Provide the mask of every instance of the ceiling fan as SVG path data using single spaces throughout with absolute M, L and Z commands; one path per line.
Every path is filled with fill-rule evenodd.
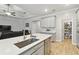
M 7 10 L 3 10 L 4 13 L 9 16 L 16 16 L 16 14 L 14 10 L 12 11 L 10 11 L 11 4 L 10 6 L 10 4 L 6 4 L 7 8 Z

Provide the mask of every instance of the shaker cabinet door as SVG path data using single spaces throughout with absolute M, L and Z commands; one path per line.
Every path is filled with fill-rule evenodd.
M 40 23 L 41 23 L 41 27 L 46 27 L 44 28 L 51 27 L 55 27 L 56 23 L 56 21 L 55 17 L 50 17 L 42 19 Z
M 41 47 L 41 48 L 31 55 L 44 55 L 44 46 Z

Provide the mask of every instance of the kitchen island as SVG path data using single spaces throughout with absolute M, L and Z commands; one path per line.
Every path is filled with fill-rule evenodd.
M 37 55 L 38 54 L 39 55 L 42 55 L 38 52 L 38 53 L 35 53 L 38 49 L 41 48 L 42 52 L 44 52 L 45 55 L 45 50 L 47 49 L 45 47 L 46 45 L 45 44 L 46 41 L 44 40 L 49 39 L 52 35 L 49 35 L 49 34 L 40 34 L 40 33 L 36 33 L 32 35 L 36 36 L 37 39 L 40 39 L 38 41 L 34 42 L 22 48 L 19 48 L 14 44 L 26 40 L 30 38 L 30 35 L 28 35 L 26 36 L 26 39 L 23 39 L 24 37 L 23 36 L 15 37 L 14 38 L 9 38 L 9 39 L 0 40 L 0 55 L 32 55 L 33 54 L 33 55 Z M 30 52 L 28 52 L 30 50 Z M 39 47 L 39 48 L 38 48 Z M 42 48 L 41 47 L 42 47 Z M 32 49 L 33 48 L 33 49 Z M 38 48 L 38 49 L 37 48 Z M 42 50 L 43 49 L 43 50 Z M 43 53 L 42 54 L 43 54 Z

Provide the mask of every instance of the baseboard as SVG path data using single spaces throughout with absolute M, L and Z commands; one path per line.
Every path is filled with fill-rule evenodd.
M 76 42 L 72 42 L 73 45 L 77 45 L 77 43 Z
M 55 40 L 58 42 L 62 42 L 62 40 Z

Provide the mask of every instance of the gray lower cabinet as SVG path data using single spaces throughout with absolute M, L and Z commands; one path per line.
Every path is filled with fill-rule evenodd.
M 42 42 L 37 45 L 33 47 L 26 51 L 25 51 L 19 55 L 44 55 L 44 42 Z

